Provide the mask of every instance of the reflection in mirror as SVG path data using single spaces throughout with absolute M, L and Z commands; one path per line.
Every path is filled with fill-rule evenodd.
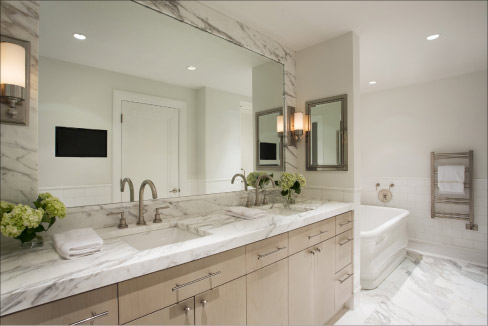
M 159 198 L 166 198 L 241 190 L 244 186 L 241 182 L 230 183 L 232 176 L 243 169 L 248 173 L 256 168 L 256 123 L 253 118 L 256 112 L 283 107 L 283 65 L 272 60 L 131 1 L 41 1 L 40 6 L 39 116 L 39 190 L 51 192 L 70 206 L 76 206 L 131 201 L 131 193 L 135 191 L 134 200 L 138 200 L 139 187 L 145 178 L 154 181 Z M 72 139 L 66 139 L 56 132 L 61 127 L 82 130 Z M 98 148 L 106 148 L 104 155 L 86 155 L 86 149 L 93 153 Z M 57 155 L 58 145 L 70 153 L 70 157 Z M 73 37 L 73 33 L 84 34 L 87 38 L 82 40 Z M 151 191 L 145 191 L 145 199 L 151 198 Z M 281 155 L 274 160 L 282 165 Z M 127 178 L 132 182 L 134 191 L 128 181 L 120 182 Z M 276 119 L 272 125 L 276 134 Z
M 309 121 L 310 130 L 307 135 L 307 170 L 347 170 L 347 122 L 346 118 L 347 102 L 347 95 L 342 95 L 319 100 L 307 102 L 307 113 Z
M 283 115 L 283 109 L 281 108 L 269 110 L 256 113 L 257 142 L 256 147 L 257 151 L 256 168 L 258 170 L 282 170 L 283 166 L 282 153 L 282 138 L 279 134 L 277 123 L 279 120 L 283 123 L 278 117 Z

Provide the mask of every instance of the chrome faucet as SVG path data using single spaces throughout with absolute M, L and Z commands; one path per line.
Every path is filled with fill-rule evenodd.
M 260 206 L 259 199 L 259 189 L 260 181 L 263 179 L 268 179 L 270 180 L 273 187 L 275 187 L 274 181 L 272 177 L 267 174 L 264 174 L 259 176 L 256 182 L 256 189 L 255 202 L 255 206 Z
M 232 179 L 231 182 L 233 185 L 234 183 L 234 182 L 237 177 L 241 177 L 243 179 L 244 183 L 244 187 L 246 192 L 248 189 L 247 181 L 244 175 L 242 174 L 235 174 Z
M 126 183 L 129 185 L 130 195 L 130 201 L 133 202 L 134 202 L 134 188 L 132 180 L 129 178 L 125 178 L 120 181 L 120 188 L 121 192 L 124 192 L 125 185 Z
M 137 223 L 137 225 L 145 225 L 146 223 L 144 219 L 144 190 L 146 185 L 149 185 L 151 189 L 153 199 L 157 199 L 157 192 L 156 188 L 154 184 L 151 180 L 147 179 L 142 182 L 142 183 L 140 187 L 139 194 L 139 219 Z

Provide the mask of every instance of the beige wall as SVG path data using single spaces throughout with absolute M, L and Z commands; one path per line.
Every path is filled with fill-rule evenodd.
M 357 169 L 358 165 L 357 145 L 355 134 L 357 128 L 359 113 L 359 59 L 358 36 L 351 32 L 297 52 L 297 110 L 304 111 L 306 101 L 344 94 L 348 95 L 348 162 L 349 170 L 345 171 L 309 172 L 305 171 L 305 140 L 298 145 L 298 170 L 306 175 L 309 186 L 344 188 L 352 189 L 359 186 Z
M 40 88 L 39 105 L 39 187 L 74 186 L 85 185 L 112 184 L 112 126 L 113 90 L 119 90 L 185 101 L 187 105 L 187 172 L 188 178 L 196 178 L 196 133 L 195 90 L 137 77 L 53 59 L 41 56 L 39 67 Z M 55 131 L 56 126 L 98 129 L 108 130 L 108 158 L 56 158 L 54 153 Z

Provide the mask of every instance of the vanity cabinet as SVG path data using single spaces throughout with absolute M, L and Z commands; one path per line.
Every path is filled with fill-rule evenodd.
M 90 318 L 85 324 L 98 325 L 110 324 L 145 325 L 296 325 L 326 324 L 340 310 L 353 294 L 353 212 L 348 212 L 319 222 L 240 247 L 170 268 L 11 314 L 0 318 L 0 324 L 53 324 L 68 325 Z
M 35 307 L 5 316 L 0 318 L 0 325 L 70 325 L 84 320 L 88 320 L 82 325 L 113 325 L 118 324 L 117 285 L 108 286 L 62 299 Z
M 252 325 L 288 325 L 288 257 L 251 273 L 247 275 L 247 324 Z
M 335 239 L 330 239 L 311 247 L 305 249 L 289 257 L 289 321 L 290 325 L 313 325 L 324 324 L 333 317 L 335 310 L 334 286 L 335 282 Z

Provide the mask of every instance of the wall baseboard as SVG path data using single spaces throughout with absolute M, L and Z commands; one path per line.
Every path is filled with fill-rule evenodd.
M 456 247 L 433 243 L 415 239 L 409 239 L 407 247 L 407 250 L 410 250 L 425 254 L 430 255 L 438 256 L 444 258 L 452 258 L 469 262 L 474 263 L 480 265 L 487 266 L 488 263 L 487 258 L 487 251 L 476 250 L 474 249 Z

